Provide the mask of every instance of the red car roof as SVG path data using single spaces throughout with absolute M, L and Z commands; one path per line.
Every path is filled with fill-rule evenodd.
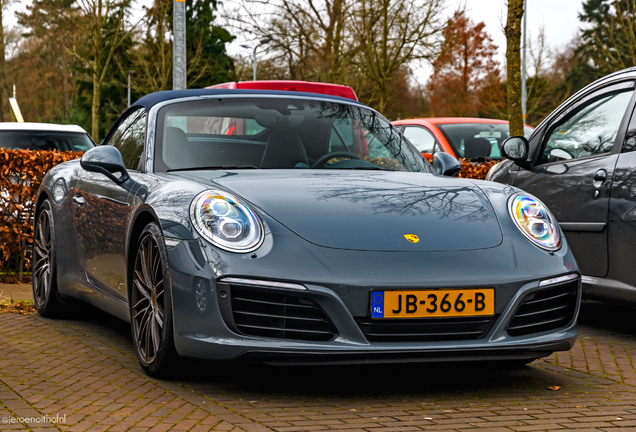
M 437 124 L 460 123 L 494 123 L 498 124 L 505 123 L 509 122 L 505 120 L 482 118 L 460 117 L 433 117 L 431 118 L 419 118 L 399 120 L 392 123 L 397 124 L 411 124 L 424 123 Z
M 288 80 L 274 80 L 270 81 L 259 81 L 231 82 L 214 85 L 206 88 L 209 89 L 240 89 L 263 90 L 275 90 L 294 91 L 323 94 L 342 97 L 358 101 L 358 99 L 353 89 L 348 86 L 326 83 Z

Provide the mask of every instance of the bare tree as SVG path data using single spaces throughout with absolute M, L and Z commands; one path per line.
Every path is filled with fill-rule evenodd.
M 267 36 L 273 40 L 268 46 L 268 51 L 281 62 L 286 64 L 291 79 L 308 79 L 322 81 L 343 83 L 344 69 L 347 63 L 348 50 L 351 45 L 347 39 L 346 22 L 354 2 L 353 0 L 242 0 L 239 9 L 233 11 L 228 17 L 236 29 L 252 34 L 256 38 Z
M 510 132 L 510 136 L 523 136 L 524 132 L 523 127 L 524 125 L 521 102 L 521 69 L 520 48 L 522 19 L 524 11 L 524 0 L 508 0 L 508 7 L 507 22 L 505 27 L 505 31 L 507 44 L 506 52 L 507 68 L 507 94 L 508 116 Z
M 69 50 L 91 73 L 93 87 L 91 108 L 92 122 L 92 136 L 94 141 L 99 142 L 99 128 L 101 101 L 101 88 L 105 80 L 114 55 L 124 42 L 131 37 L 136 25 L 128 25 L 125 21 L 133 0 L 76 0 L 76 8 L 66 17 L 77 25 L 78 31 L 86 35 L 87 39 L 81 47 L 75 44 Z
M 412 61 L 422 59 L 430 60 L 437 54 L 441 40 L 440 33 L 444 26 L 442 16 L 444 0 L 425 0 L 421 2 L 415 2 L 408 0 L 358 0 L 349 21 L 354 43 L 357 47 L 355 55 L 349 60 L 357 66 L 361 74 L 374 83 L 378 91 L 378 109 L 382 112 L 387 108 L 389 101 L 389 84 L 395 72 Z
M 168 20 L 172 10 L 172 0 L 159 0 L 147 9 L 144 19 L 145 33 L 141 42 L 131 53 L 131 60 L 137 73 L 132 85 L 135 90 L 142 94 L 158 91 L 168 90 L 172 88 L 172 58 L 173 52 L 172 48 L 170 28 Z M 121 71 L 125 73 L 124 69 L 119 65 Z

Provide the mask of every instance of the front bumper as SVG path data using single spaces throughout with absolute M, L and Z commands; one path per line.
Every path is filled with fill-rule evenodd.
M 540 282 L 551 278 L 573 273 L 571 253 L 565 251 L 559 256 L 550 256 L 551 262 L 556 264 L 541 276 L 518 281 L 512 275 L 508 278 L 494 277 L 492 273 L 479 275 L 473 269 L 466 269 L 476 275 L 468 282 L 459 283 L 457 278 L 447 276 L 444 284 L 440 283 L 443 274 L 450 275 L 448 268 L 437 268 L 441 274 L 428 270 L 432 282 L 420 285 L 396 286 L 403 289 L 454 288 L 488 286 L 496 288 L 495 318 L 483 337 L 473 340 L 441 340 L 421 342 L 372 342 L 366 337 L 356 319 L 370 315 L 370 293 L 380 287 L 368 284 L 356 285 L 334 271 L 334 277 L 347 283 L 339 284 L 329 281 L 320 284 L 304 282 L 295 277 L 294 282 L 307 288 L 303 293 L 287 288 L 257 287 L 264 292 L 287 293 L 300 296 L 318 305 L 335 329 L 335 338 L 323 341 L 313 341 L 243 335 L 231 324 L 221 298 L 223 285 L 218 282 L 230 276 L 238 277 L 228 262 L 222 261 L 220 255 L 204 258 L 206 251 L 197 249 L 197 242 L 183 242 L 169 251 L 172 285 L 176 351 L 182 356 L 213 360 L 256 360 L 271 363 L 299 364 L 413 362 L 433 361 L 526 360 L 544 357 L 555 351 L 569 350 L 577 338 L 576 322 L 581 296 L 580 276 L 576 280 L 576 300 L 571 320 L 560 328 L 519 336 L 511 336 L 507 331 L 507 327 L 527 296 L 551 288 L 551 285 L 540 287 Z M 213 263 L 226 273 L 216 278 L 209 273 L 209 263 Z M 482 257 L 496 252 L 492 251 L 478 251 Z M 453 257 L 445 256 L 443 262 L 453 262 Z M 478 252 L 469 252 L 463 258 L 469 258 Z M 242 258 L 243 262 L 252 263 L 256 261 Z M 499 283 L 485 282 L 496 278 Z M 380 286 L 390 286 L 384 280 Z M 273 280 L 269 273 L 264 279 Z M 248 277 L 256 278 L 253 271 Z M 347 256 L 356 255 L 347 251 Z

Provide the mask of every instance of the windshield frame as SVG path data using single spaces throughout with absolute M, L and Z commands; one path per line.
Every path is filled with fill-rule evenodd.
M 349 105 L 362 109 L 368 110 L 376 115 L 383 121 L 392 128 L 393 131 L 412 152 L 416 156 L 421 154 L 417 150 L 389 120 L 376 110 L 359 102 L 347 99 L 332 97 L 297 95 L 290 92 L 290 95 L 270 94 L 232 94 L 214 95 L 194 96 L 177 98 L 163 101 L 151 107 L 148 111 L 148 117 L 146 139 L 146 148 L 147 154 L 144 165 L 144 171 L 150 173 L 164 173 L 166 171 L 155 166 L 158 159 L 155 153 L 158 149 L 157 140 L 162 139 L 163 131 L 158 130 L 163 122 L 161 121 L 162 109 L 171 105 L 194 101 L 228 99 L 253 99 L 257 98 L 280 99 L 291 99 L 333 103 Z M 433 173 L 435 172 L 431 164 L 422 157 L 422 162 L 424 170 L 419 173 Z

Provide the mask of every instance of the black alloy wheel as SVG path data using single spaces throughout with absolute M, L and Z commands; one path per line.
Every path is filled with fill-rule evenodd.
M 34 223 L 34 228 L 32 250 L 32 285 L 35 309 L 43 316 L 48 317 L 54 317 L 62 311 L 62 305 L 58 298 L 57 288 L 56 267 L 55 235 L 54 224 L 50 202 L 46 200 L 41 204 Z
M 172 311 L 170 291 L 170 281 L 167 263 L 167 256 L 160 228 L 154 223 L 150 223 L 144 229 L 138 241 L 136 254 L 132 276 L 132 288 L 130 305 L 133 340 L 140 364 L 149 375 L 157 377 L 164 377 L 173 372 L 173 367 L 178 358 L 174 344 L 172 324 Z

